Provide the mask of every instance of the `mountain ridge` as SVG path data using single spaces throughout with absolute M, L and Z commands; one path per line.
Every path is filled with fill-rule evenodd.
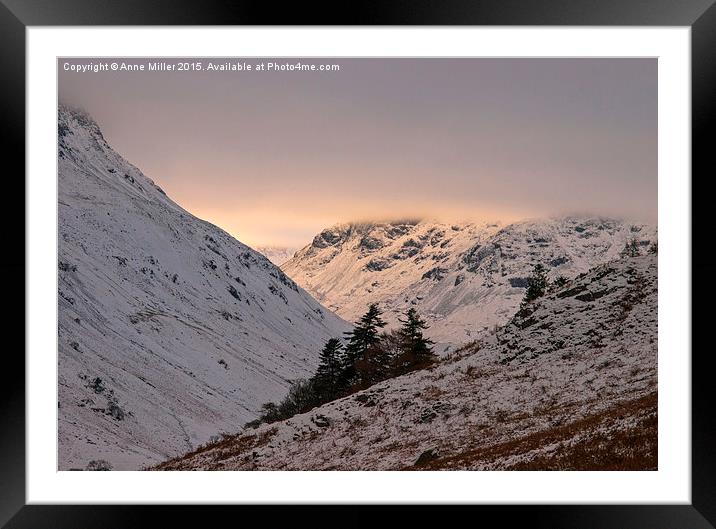
M 256 417 L 261 403 L 282 397 L 292 381 L 313 373 L 323 341 L 349 328 L 347 324 L 317 302 L 263 256 L 219 228 L 191 214 L 172 201 L 159 186 L 115 152 L 105 140 L 97 123 L 86 113 L 60 105 L 58 117 L 58 188 L 59 196 L 58 297 L 59 469 L 84 468 L 94 461 L 105 461 L 115 469 L 136 469 L 205 442 L 211 437 Z
M 353 321 L 360 316 L 369 303 L 380 303 L 393 326 L 408 308 L 414 307 L 427 319 L 431 328 L 427 333 L 446 350 L 483 335 L 496 325 L 504 324 L 518 308 L 534 265 L 541 264 L 546 267 L 550 280 L 562 275 L 569 279 L 619 255 L 628 240 L 637 237 L 643 253 L 656 238 L 656 229 L 651 226 L 602 217 L 567 216 L 547 219 L 530 219 L 512 223 L 484 222 L 445 223 L 429 220 L 346 223 L 325 229 L 280 268 L 316 298 L 345 319 Z

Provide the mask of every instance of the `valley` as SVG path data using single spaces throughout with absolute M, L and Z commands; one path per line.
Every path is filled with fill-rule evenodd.
M 446 355 L 433 367 L 386 381 L 285 420 L 236 433 L 153 468 L 160 470 L 495 470 L 526 469 L 587 470 L 647 470 L 656 468 L 657 330 L 657 255 L 623 258 L 594 268 L 525 307 L 493 334 Z
M 85 112 L 61 106 L 59 114 L 58 385 L 59 470 L 369 470 L 652 469 L 656 468 L 657 380 L 657 230 L 654 226 L 606 217 L 578 215 L 526 220 L 512 223 L 416 219 L 338 224 L 320 231 L 304 248 L 249 247 L 216 226 L 189 213 L 108 144 L 96 122 Z M 395 369 L 395 358 L 381 359 L 392 366 L 374 379 L 346 385 L 333 397 L 303 411 L 261 424 L 266 403 L 277 403 L 302 382 L 314 378 L 326 343 L 333 338 L 338 354 L 372 303 L 379 307 L 386 322 L 348 367 L 371 364 L 377 355 L 405 354 L 399 328 L 409 313 L 425 324 L 426 344 L 434 342 L 435 359 Z M 544 270 L 544 286 L 534 298 L 526 299 L 537 269 Z M 388 354 L 373 347 L 381 340 L 394 348 Z

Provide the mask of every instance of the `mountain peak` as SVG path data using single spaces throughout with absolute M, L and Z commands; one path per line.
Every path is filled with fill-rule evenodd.
M 91 115 L 85 110 L 81 108 L 68 105 L 63 103 L 59 103 L 58 108 L 58 121 L 59 127 L 58 132 L 61 140 L 69 131 L 71 133 L 72 129 L 78 127 L 82 128 L 104 140 L 101 128 Z
M 428 333 L 432 339 L 446 346 L 475 339 L 513 314 L 519 305 L 534 265 L 540 264 L 545 267 L 550 281 L 562 276 L 568 279 L 606 261 L 618 259 L 627 241 L 635 238 L 643 254 L 656 238 L 656 228 L 605 217 L 587 216 L 571 216 L 543 219 L 529 219 L 508 224 L 482 222 L 443 223 L 436 221 L 343 224 L 324 230 L 315 237 L 311 245 L 296 253 L 292 259 L 282 265 L 284 271 L 311 294 L 347 320 L 355 321 L 371 302 L 381 304 L 389 321 L 394 324 L 408 308 L 414 307 L 427 319 L 432 328 Z
M 391 221 L 378 221 L 374 222 L 366 221 L 337 224 L 329 228 L 325 229 L 315 236 L 309 248 L 318 249 L 322 249 L 331 246 L 338 246 L 347 241 L 357 237 L 363 239 L 368 247 L 371 245 L 370 241 L 375 240 L 375 236 L 382 236 L 392 239 L 406 234 L 413 230 L 421 221 L 416 219 L 402 219 Z
M 214 434 L 256 417 L 261 404 L 284 395 L 292 380 L 309 375 L 315 369 L 322 344 L 332 336 L 341 336 L 348 326 L 312 298 L 266 258 L 217 227 L 188 213 L 163 193 L 149 178 L 119 155 L 102 137 L 98 125 L 86 112 L 62 106 L 59 112 L 58 187 L 58 248 L 59 468 L 85 468 L 91 460 L 106 459 L 117 469 L 135 469 L 204 443 Z

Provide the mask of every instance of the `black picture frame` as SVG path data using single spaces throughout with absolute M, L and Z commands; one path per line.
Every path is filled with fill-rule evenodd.
M 176 522 L 206 526 L 207 516 L 236 515 L 236 507 L 180 506 L 57 506 L 25 504 L 25 362 L 23 357 L 25 318 L 24 285 L 18 278 L 32 281 L 25 271 L 24 199 L 24 195 L 25 145 L 25 30 L 27 26 L 176 25 L 494 25 L 685 26 L 691 27 L 692 81 L 692 276 L 703 288 L 716 273 L 716 265 L 709 264 L 711 220 L 705 212 L 712 195 L 715 150 L 708 140 L 713 136 L 716 107 L 716 9 L 713 0 L 445 0 L 396 0 L 379 3 L 323 4 L 319 2 L 274 5 L 268 2 L 216 0 L 0 0 L 0 107 L 5 196 L 3 246 L 6 254 L 0 263 L 0 274 L 4 281 L 3 329 L 18 340 L 15 347 L 5 346 L 3 380 L 0 386 L 0 525 L 10 528 L 39 527 L 135 527 L 153 524 L 159 516 L 164 527 Z M 716 422 L 712 385 L 712 345 L 705 339 L 709 327 L 708 288 L 692 289 L 692 503 L 688 505 L 648 505 L 472 506 L 469 516 L 499 516 L 501 524 L 536 527 L 633 528 L 704 528 L 716 526 Z M 250 512 L 259 507 L 244 507 L 238 522 L 266 514 Z M 422 513 L 422 507 L 414 507 L 413 512 Z

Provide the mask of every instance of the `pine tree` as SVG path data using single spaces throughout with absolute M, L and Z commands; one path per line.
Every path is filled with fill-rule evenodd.
M 261 422 L 265 422 L 267 423 L 274 422 L 280 419 L 278 407 L 275 403 L 271 402 L 267 402 L 261 406 L 261 411 L 260 416 Z
M 338 394 L 342 367 L 342 344 L 338 338 L 331 338 L 325 345 L 320 355 L 320 362 L 315 377 L 317 391 L 321 399 L 325 401 L 331 400 Z
M 288 418 L 299 413 L 303 413 L 320 404 L 316 391 L 314 378 L 307 380 L 303 379 L 299 379 L 293 382 L 289 389 L 288 393 L 278 405 L 278 413 L 281 419 Z
M 541 297 L 545 294 L 547 283 L 546 270 L 542 264 L 538 264 L 534 267 L 532 275 L 528 281 L 528 287 L 526 292 L 522 301 L 522 308 L 530 302 Z
M 356 381 L 360 387 L 366 387 L 379 382 L 388 378 L 392 375 L 391 370 L 391 358 L 382 341 L 368 347 L 364 354 L 355 362 Z
M 406 314 L 406 320 L 399 320 L 402 324 L 402 328 L 398 331 L 401 347 L 401 354 L 397 360 L 399 373 L 414 366 L 432 362 L 435 357 L 432 347 L 434 342 L 424 337 L 423 331 L 429 328 L 427 325 L 420 317 L 414 308 L 410 308 Z
M 386 325 L 386 322 L 381 318 L 382 312 L 376 303 L 370 305 L 368 310 L 356 324 L 353 330 L 345 333 L 348 339 L 348 343 L 345 350 L 342 377 L 343 382 L 347 384 L 352 383 L 358 374 L 355 368 L 356 362 L 365 356 L 370 347 L 378 346 L 380 329 Z

